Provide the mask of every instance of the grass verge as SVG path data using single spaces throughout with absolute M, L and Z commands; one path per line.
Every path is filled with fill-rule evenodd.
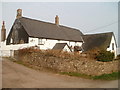
M 60 72 L 60 74 L 72 76 L 80 77 L 90 79 L 92 79 L 92 77 L 93 76 L 84 74 L 73 72 Z
M 93 76 L 79 73 L 73 72 L 60 72 L 60 74 L 62 74 L 72 76 L 80 77 L 89 79 L 98 80 L 115 80 L 120 79 L 120 71 L 118 72 L 114 72 L 110 74 L 104 74 L 97 76 Z
M 96 79 L 107 80 L 113 80 L 120 79 L 120 71 L 118 72 L 114 72 L 110 74 L 103 74 L 99 76 L 96 76 L 92 77 L 95 81 Z

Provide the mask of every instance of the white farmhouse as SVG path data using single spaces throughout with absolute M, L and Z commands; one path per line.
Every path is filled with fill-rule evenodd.
M 37 46 L 41 49 L 47 50 L 45 49 L 51 49 L 57 45 L 59 48 L 61 45 L 62 44 L 66 44 L 68 47 L 67 49 L 63 47 L 64 51 L 74 51 L 74 46 L 81 46 L 83 41 L 81 35 L 83 35 L 81 31 L 80 33 L 80 30 L 75 29 L 68 27 L 60 25 L 59 24 L 59 18 L 57 15 L 55 18 L 55 23 L 44 22 L 42 21 L 37 20 L 24 17 L 22 17 L 22 11 L 23 10 L 19 9 L 17 11 L 17 17 L 8 35 L 6 40 L 6 44 L 5 48 L 9 47 L 7 48 L 11 49 L 10 48 L 13 50 L 21 49 L 21 48 L 33 46 Z M 0 36 L 5 37 L 5 35 L 3 34 Z M 4 31 L 4 28 L 1 30 Z M 1 40 L 3 41 L 6 39 Z M 57 49 L 57 48 L 53 48 L 55 49 Z M 62 43 L 60 44 L 58 43 Z
M 37 20 L 25 17 L 22 17 L 22 9 L 18 9 L 16 19 L 6 39 L 6 32 L 5 25 L 4 21 L 3 24 L 1 32 L 1 47 L 0 49 L 5 50 L 17 50 L 26 47 L 37 46 L 41 49 L 45 50 L 47 49 L 60 50 L 71 52 L 76 51 L 83 52 L 96 48 L 104 49 L 115 53 L 115 57 L 117 55 L 116 50 L 117 47 L 115 37 L 113 33 L 112 32 L 108 33 L 93 34 L 89 35 L 84 35 L 80 30 L 64 26 L 59 24 L 59 18 L 56 14 L 55 21 L 55 23 L 51 23 Z
M 85 43 L 82 44 L 82 47 L 84 51 L 88 51 L 95 48 L 109 51 L 114 52 L 116 58 L 117 54 L 117 45 L 115 37 L 113 32 L 108 32 L 106 33 L 92 34 L 83 35 L 82 37 Z

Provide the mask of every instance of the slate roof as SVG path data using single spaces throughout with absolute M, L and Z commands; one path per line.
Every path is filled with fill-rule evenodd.
M 83 40 L 84 42 L 82 46 L 83 50 L 86 51 L 96 48 L 102 49 L 106 49 L 105 50 L 109 47 L 113 33 L 114 32 L 107 32 L 109 33 L 104 33 L 94 34 L 82 35 Z
M 51 49 L 56 50 L 63 50 L 66 45 L 67 45 L 70 50 L 71 52 L 71 50 L 67 43 L 56 43 L 54 47 Z
M 66 26 L 58 25 L 51 23 L 41 21 L 37 20 L 24 17 L 20 18 L 19 19 L 22 25 L 28 34 L 29 36 L 33 37 L 44 38 L 51 39 L 62 40 L 77 41 L 81 42 L 82 41 L 81 36 L 82 35 L 83 35 L 81 31 L 80 33 L 80 30 L 67 27 Z

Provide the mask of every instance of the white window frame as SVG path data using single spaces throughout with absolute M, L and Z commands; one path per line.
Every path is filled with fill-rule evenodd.
M 13 44 L 13 38 L 11 38 L 10 41 L 11 44 Z
M 38 45 L 44 45 L 46 43 L 42 40 L 44 39 L 38 38 Z

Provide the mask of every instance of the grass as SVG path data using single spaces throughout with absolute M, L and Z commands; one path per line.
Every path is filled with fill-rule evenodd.
M 62 74 L 72 76 L 80 77 L 89 79 L 98 80 L 116 80 L 120 78 L 120 72 L 114 72 L 110 74 L 104 74 L 97 76 L 93 76 L 79 73 L 73 72 L 60 72 L 60 74 Z
M 120 79 L 120 72 L 114 72 L 110 74 L 103 74 L 99 76 L 94 76 L 93 78 L 94 80 L 98 79 L 105 80 L 113 80 Z
M 91 77 L 93 76 L 84 74 L 73 72 L 60 72 L 60 74 L 72 76 L 80 77 L 84 78 L 91 79 Z

